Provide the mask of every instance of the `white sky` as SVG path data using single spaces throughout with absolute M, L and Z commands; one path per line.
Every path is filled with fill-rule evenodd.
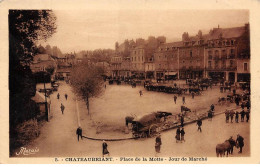
M 54 10 L 57 17 L 57 32 L 46 42 L 52 46 L 58 46 L 63 53 L 84 50 L 91 50 L 101 48 L 109 48 L 113 49 L 116 41 L 122 42 L 126 39 L 146 38 L 149 36 L 159 36 L 164 35 L 169 43 L 182 38 L 181 37 L 183 32 L 187 32 L 191 35 L 195 35 L 200 29 L 204 34 L 214 27 L 220 26 L 220 28 L 243 26 L 244 24 L 249 22 L 249 12 L 246 10 L 169 10 L 146 10 L 137 9 L 131 10 L 127 9 L 123 10 L 108 10 L 110 9 L 94 10 L 89 9 L 87 10 Z

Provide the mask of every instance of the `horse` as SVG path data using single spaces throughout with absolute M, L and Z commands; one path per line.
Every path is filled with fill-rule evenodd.
M 225 156 L 225 152 L 227 152 L 227 155 L 226 155 L 228 158 L 228 154 L 232 154 L 233 152 L 233 148 L 236 144 L 234 140 L 232 139 L 228 139 L 230 140 L 227 140 L 223 143 L 222 144 L 218 144 L 216 147 L 216 153 L 217 157 L 221 156 L 219 157 Z

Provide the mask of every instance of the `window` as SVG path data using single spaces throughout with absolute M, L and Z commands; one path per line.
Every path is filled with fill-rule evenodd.
M 192 57 L 192 51 L 190 51 L 190 57 Z
M 208 67 L 211 68 L 212 68 L 212 66 L 211 61 L 208 61 Z
M 143 60 L 143 55 L 142 57 L 142 62 Z
M 215 50 L 215 58 L 218 59 L 219 57 L 219 51 L 217 50 Z
M 148 71 L 149 69 L 149 64 L 148 66 Z
M 212 58 L 212 51 L 208 51 L 208 59 L 211 60 Z
M 226 50 L 222 50 L 221 52 L 223 52 L 221 54 L 222 58 L 226 58 L 227 54 Z
M 231 45 L 234 45 L 234 41 L 232 39 L 231 41 Z
M 225 69 L 226 67 L 226 61 L 224 60 L 222 60 L 222 69 Z
M 233 49 L 230 50 L 231 55 L 234 55 L 235 54 L 235 50 Z
M 248 71 L 248 63 L 244 63 L 244 71 Z
M 234 61 L 232 60 L 230 60 L 230 67 L 233 67 L 234 65 Z

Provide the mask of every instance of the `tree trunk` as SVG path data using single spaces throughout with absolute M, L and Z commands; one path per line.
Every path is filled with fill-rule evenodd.
M 89 111 L 89 97 L 87 95 L 86 102 L 88 112 L 88 116 L 90 112 Z

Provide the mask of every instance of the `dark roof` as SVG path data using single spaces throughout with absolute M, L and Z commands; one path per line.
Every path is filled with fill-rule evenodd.
M 242 27 L 226 28 L 215 28 L 209 32 L 210 33 L 206 35 L 208 36 L 205 36 L 207 40 L 218 39 L 219 39 L 220 36 L 225 39 L 226 38 L 236 38 L 242 36 L 245 32 L 245 28 L 244 26 Z

